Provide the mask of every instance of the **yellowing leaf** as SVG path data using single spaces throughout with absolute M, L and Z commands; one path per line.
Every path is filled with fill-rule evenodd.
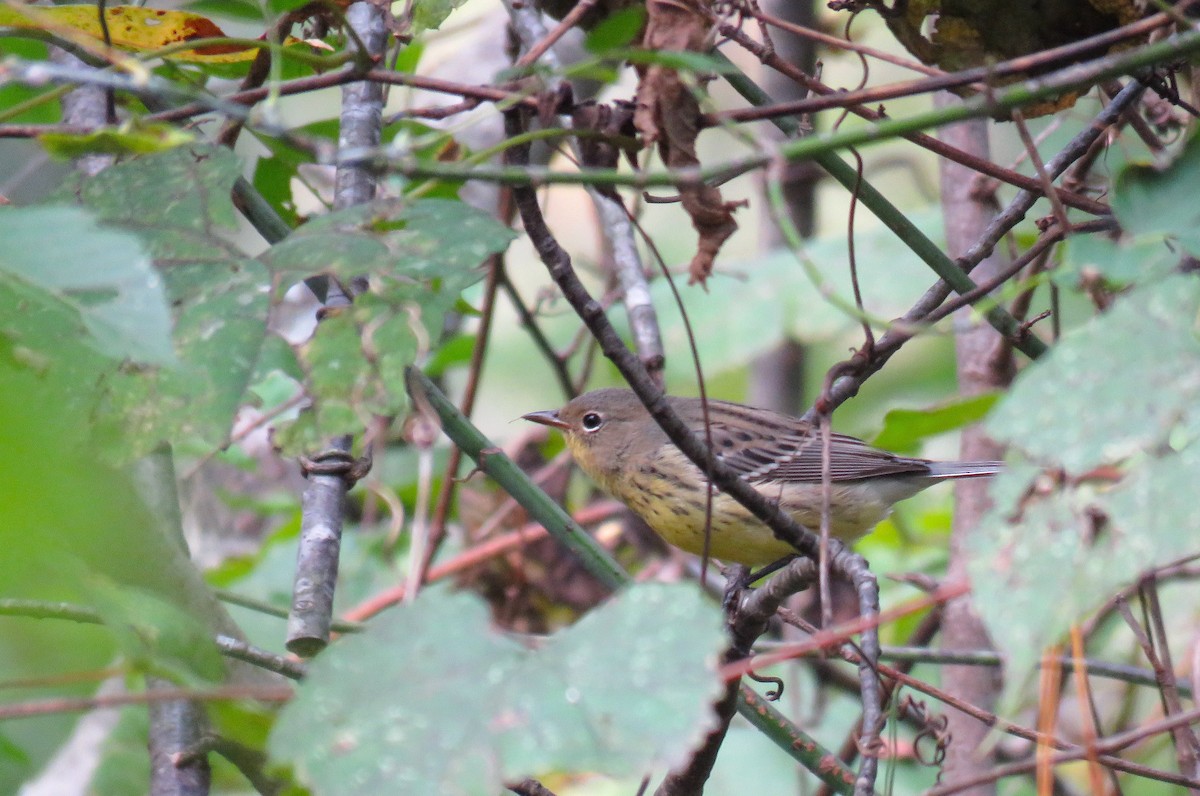
M 127 6 L 114 6 L 106 9 L 105 14 L 110 40 L 115 47 L 138 52 L 149 52 L 195 40 L 227 37 L 225 32 L 208 18 L 191 13 Z M 45 8 L 18 8 L 0 5 L 0 26 L 43 29 L 69 36 L 80 34 L 99 41 L 104 40 L 96 5 L 67 5 Z M 203 45 L 193 50 L 176 51 L 163 57 L 173 60 L 198 63 L 234 63 L 254 60 L 259 48 L 237 43 Z M 301 43 L 298 39 L 289 37 L 287 45 Z

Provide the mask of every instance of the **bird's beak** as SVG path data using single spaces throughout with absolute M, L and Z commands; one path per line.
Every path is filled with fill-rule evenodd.
M 545 410 L 528 413 L 522 416 L 522 419 L 566 431 L 570 425 L 559 418 L 557 410 Z

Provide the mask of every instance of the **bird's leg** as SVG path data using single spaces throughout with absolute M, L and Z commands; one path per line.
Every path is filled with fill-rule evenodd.
M 748 567 L 738 564 L 726 568 L 723 573 L 726 578 L 726 585 L 723 601 L 727 627 L 730 638 L 730 644 L 724 655 L 724 661 L 728 663 L 749 658 L 755 641 L 767 628 L 767 618 L 746 616 L 740 613 L 743 603 L 743 594 L 750 589 L 749 584 L 754 580 Z M 766 695 L 768 701 L 778 699 L 784 689 L 782 679 L 749 673 L 750 679 L 775 686 Z
M 741 595 L 749 587 L 752 580 L 749 568 L 741 564 L 734 564 L 724 568 L 723 572 L 726 582 L 722 602 L 722 606 L 727 616 L 731 622 L 739 607 Z
M 728 616 L 732 617 L 740 604 L 740 594 L 751 587 L 751 584 L 778 571 L 795 559 L 797 555 L 788 555 L 754 572 L 744 565 L 738 564 L 728 566 L 723 571 L 726 581 L 722 603 L 723 608 Z

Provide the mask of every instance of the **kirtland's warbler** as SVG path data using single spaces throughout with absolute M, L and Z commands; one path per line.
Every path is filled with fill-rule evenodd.
M 577 397 L 560 409 L 527 413 L 524 419 L 562 430 L 575 461 L 593 480 L 643 518 L 649 526 L 671 544 L 698 555 L 703 553 L 706 516 L 707 478 L 668 438 L 631 390 L 601 389 Z M 708 417 L 716 456 L 805 527 L 815 532 L 820 528 L 822 504 L 821 436 L 812 424 L 779 413 L 728 402 L 708 400 Z M 1002 462 L 941 462 L 902 457 L 870 447 L 858 438 L 832 433 L 830 452 L 830 533 L 837 538 L 849 542 L 868 532 L 890 512 L 892 505 L 941 480 L 989 476 L 1003 469 Z M 718 559 L 754 566 L 770 563 L 796 551 L 733 499 L 714 489 L 709 553 Z M 671 407 L 700 438 L 705 439 L 703 407 L 699 398 L 668 397 Z

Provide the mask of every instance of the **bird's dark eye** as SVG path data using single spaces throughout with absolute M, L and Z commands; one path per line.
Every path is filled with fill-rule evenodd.
M 595 432 L 603 425 L 603 417 L 599 414 L 594 412 L 590 412 L 583 415 L 581 423 L 583 429 L 588 432 Z

